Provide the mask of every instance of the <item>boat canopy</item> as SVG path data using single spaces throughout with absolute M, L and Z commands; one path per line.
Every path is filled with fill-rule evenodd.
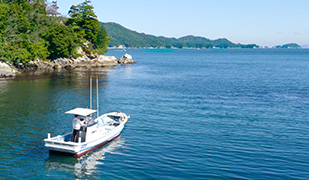
M 97 110 L 90 109 L 86 108 L 76 108 L 74 109 L 73 109 L 69 111 L 65 112 L 65 114 L 71 114 L 83 116 L 87 116 L 93 113 L 97 112 Z

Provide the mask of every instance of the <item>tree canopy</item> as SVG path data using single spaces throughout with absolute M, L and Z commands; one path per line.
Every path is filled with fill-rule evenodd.
M 103 26 L 100 26 L 100 22 L 97 20 L 97 16 L 95 14 L 93 10 L 94 9 L 92 5 L 90 0 L 86 0 L 86 1 L 76 6 L 75 5 L 71 6 L 70 10 L 69 11 L 70 18 L 67 22 L 67 26 L 68 25 L 72 26 L 74 30 L 77 34 L 79 38 L 84 39 L 92 43 L 93 47 L 90 48 L 92 48 L 96 51 L 103 54 L 107 52 L 108 48 L 109 39 L 105 30 Z
M 86 0 L 82 3 L 78 5 L 73 5 L 68 13 L 70 17 L 68 18 L 61 17 L 57 11 L 58 7 L 54 0 L 50 5 L 44 0 L 0 0 L 0 60 L 6 61 L 16 65 L 24 64 L 32 60 L 40 59 L 41 60 L 45 60 L 63 57 L 74 57 L 78 56 L 76 49 L 83 46 L 84 42 L 89 42 L 90 46 L 87 50 L 97 53 L 106 53 L 109 41 L 105 29 L 100 24 L 93 10 L 93 7 L 90 0 Z

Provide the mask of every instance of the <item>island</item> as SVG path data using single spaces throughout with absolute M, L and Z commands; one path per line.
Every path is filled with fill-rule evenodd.
M 299 45 L 295 43 L 287 43 L 289 44 L 280 45 L 273 47 L 276 48 L 282 48 L 295 49 L 299 49 L 303 48 Z

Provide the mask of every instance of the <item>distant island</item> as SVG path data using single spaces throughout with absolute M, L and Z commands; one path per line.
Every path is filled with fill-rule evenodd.
M 298 49 L 303 48 L 301 46 L 295 43 L 290 43 L 288 44 L 280 45 L 273 47 L 276 48 L 285 48 L 294 49 Z
M 111 37 L 109 47 L 114 47 L 139 48 L 203 48 L 207 49 L 214 48 L 259 48 L 259 46 L 255 44 L 236 44 L 232 42 L 225 38 L 215 39 L 217 40 L 211 40 L 204 37 L 190 35 L 179 38 L 166 38 L 168 37 L 149 35 L 144 33 L 140 33 L 131 30 L 124 27 L 119 24 L 110 22 L 108 23 L 100 23 L 105 29 L 110 39 Z

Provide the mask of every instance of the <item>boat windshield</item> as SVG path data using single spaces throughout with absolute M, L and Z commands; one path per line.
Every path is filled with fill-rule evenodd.
M 97 120 L 90 117 L 89 116 L 88 124 L 87 122 L 87 127 L 90 127 L 98 123 Z

